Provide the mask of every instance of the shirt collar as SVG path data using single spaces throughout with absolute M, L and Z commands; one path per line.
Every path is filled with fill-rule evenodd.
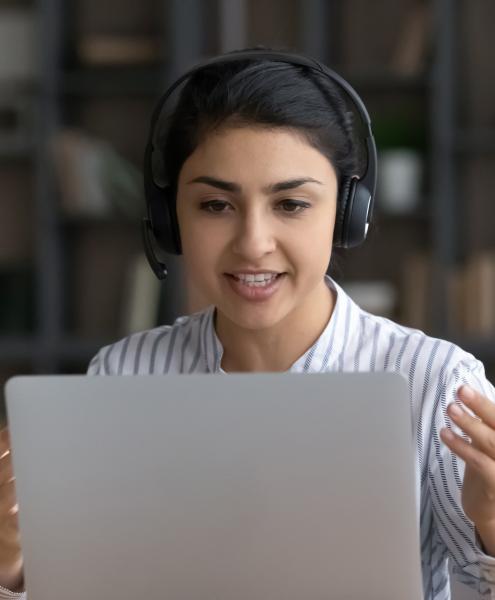
M 343 366 L 344 350 L 352 340 L 357 329 L 356 325 L 359 321 L 360 308 L 329 275 L 325 275 L 325 280 L 328 286 L 336 292 L 336 302 L 330 319 L 322 333 L 312 346 L 290 366 L 289 372 L 314 372 L 342 370 Z M 214 322 L 215 308 L 212 304 L 206 309 L 200 322 L 200 333 L 201 345 L 208 372 L 213 373 L 225 373 L 220 365 L 223 354 L 223 347 L 215 332 Z

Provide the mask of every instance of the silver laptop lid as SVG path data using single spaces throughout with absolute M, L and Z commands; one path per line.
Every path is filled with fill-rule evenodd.
M 14 378 L 7 383 L 6 394 L 17 486 L 28 595 L 35 600 L 119 600 L 139 598 L 177 600 L 316 600 L 324 599 L 413 600 L 422 599 L 419 540 L 415 503 L 412 434 L 407 382 L 396 374 L 264 374 L 99 377 L 71 376 Z

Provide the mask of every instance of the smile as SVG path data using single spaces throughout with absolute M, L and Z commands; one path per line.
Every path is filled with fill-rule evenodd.
M 263 287 L 271 283 L 279 274 L 273 273 L 262 273 L 258 274 L 243 274 L 233 275 L 234 278 L 246 285 L 251 286 Z
M 247 274 L 246 275 L 240 274 L 235 275 L 229 274 L 225 274 L 232 290 L 243 299 L 253 301 L 264 301 L 274 295 L 280 287 L 281 283 L 286 273 L 262 273 L 257 275 Z

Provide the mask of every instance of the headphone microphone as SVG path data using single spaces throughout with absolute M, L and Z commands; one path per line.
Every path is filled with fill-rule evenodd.
M 173 83 L 169 87 L 159 99 L 152 114 L 148 139 L 145 150 L 143 173 L 147 214 L 142 221 L 142 237 L 146 256 L 151 267 L 158 279 L 162 280 L 167 277 L 167 267 L 158 256 L 157 249 L 169 254 L 181 255 L 182 251 L 179 230 L 175 208 L 175 192 L 166 176 L 165 165 L 161 164 L 161 171 L 153 165 L 154 160 L 159 158 L 161 150 L 155 146 L 155 138 L 163 108 L 168 99 L 177 87 L 199 71 L 211 66 L 249 60 L 257 61 L 262 60 L 272 61 L 307 67 L 327 77 L 341 89 L 351 101 L 358 113 L 365 130 L 364 146 L 366 151 L 366 167 L 363 174 L 343 178 L 340 184 L 333 242 L 334 247 L 350 248 L 360 245 L 366 238 L 372 218 L 377 178 L 377 152 L 368 112 L 359 95 L 345 79 L 321 63 L 311 58 L 291 53 L 255 49 L 226 54 L 204 61 L 186 72 Z
M 146 256 L 151 267 L 156 276 L 160 280 L 165 280 L 168 274 L 168 271 L 165 263 L 160 261 L 154 248 L 152 240 L 154 237 L 152 224 L 149 218 L 143 217 L 141 227 L 143 244 Z

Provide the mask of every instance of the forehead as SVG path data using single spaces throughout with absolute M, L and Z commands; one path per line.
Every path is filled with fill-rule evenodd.
M 272 128 L 256 126 L 225 127 L 209 132 L 185 162 L 182 169 L 181 178 L 206 174 L 243 180 L 254 177 L 268 178 L 292 176 L 309 176 L 334 179 L 335 172 L 327 157 L 309 143 L 302 133 L 285 128 Z

